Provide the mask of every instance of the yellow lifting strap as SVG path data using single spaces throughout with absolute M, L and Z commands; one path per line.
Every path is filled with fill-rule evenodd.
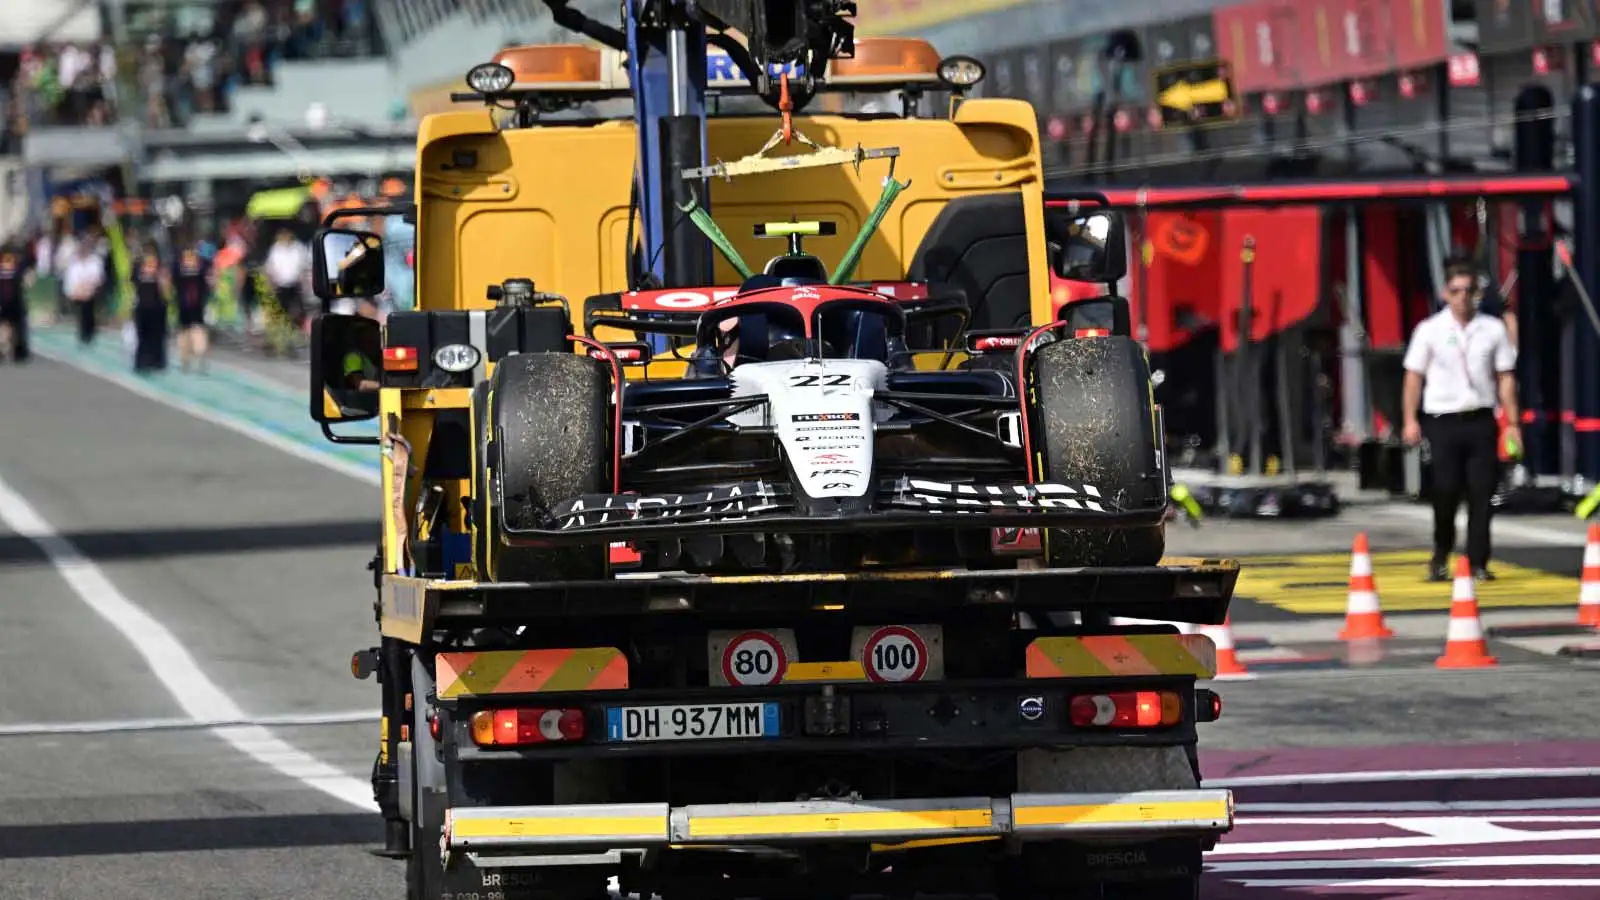
M 862 162 L 871 159 L 887 158 L 893 160 L 898 157 L 899 147 L 875 148 L 869 149 L 858 146 L 852 150 L 836 147 L 820 147 L 797 133 L 797 137 L 804 143 L 814 148 L 812 153 L 771 157 L 764 155 L 782 139 L 781 129 L 760 151 L 731 162 L 718 161 L 706 166 L 683 170 L 683 178 L 690 179 L 720 177 L 730 181 L 735 177 L 791 170 L 851 164 L 858 172 Z M 894 174 L 891 162 L 890 178 Z

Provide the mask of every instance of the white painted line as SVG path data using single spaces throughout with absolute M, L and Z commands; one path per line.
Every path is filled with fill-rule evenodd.
M 95 563 L 88 559 L 4 481 L 0 479 L 0 519 L 12 532 L 32 540 L 82 601 L 127 639 L 146 661 L 155 676 L 188 716 L 197 721 L 249 721 L 250 717 L 202 671 L 191 654 L 166 627 L 122 594 Z M 363 810 L 377 811 L 370 784 L 346 774 L 292 746 L 258 724 L 217 727 L 212 732 L 239 751 L 295 780 Z
M 1308 784 L 1353 784 L 1405 781 L 1470 780 L 1503 780 L 1537 778 L 1568 778 L 1600 776 L 1600 767 L 1530 767 L 1526 768 L 1480 768 L 1370 771 L 1313 773 L 1204 779 L 1206 787 L 1230 788 L 1260 786 L 1278 786 Z
M 1236 817 L 1235 824 L 1239 826 L 1268 825 L 1272 826 L 1299 825 L 1319 826 L 1330 825 L 1359 825 L 1363 826 L 1382 825 L 1404 828 L 1406 823 L 1414 820 L 1404 817 L 1279 816 Z M 1559 823 L 1564 824 L 1600 824 L 1600 815 L 1511 815 L 1483 817 L 1494 825 Z M 1581 800 L 1600 810 L 1600 798 L 1572 798 Z
M 1429 879 L 1425 878 L 1351 880 L 1329 879 L 1228 879 L 1245 887 L 1278 888 L 1307 888 L 1330 887 L 1355 888 L 1545 888 L 1568 887 L 1600 887 L 1600 878 L 1559 878 L 1543 879 L 1521 878 L 1487 879 Z
M 1512 537 L 1536 543 L 1557 546 L 1584 546 L 1586 539 L 1586 526 L 1579 520 L 1573 519 L 1575 529 L 1583 529 L 1570 532 L 1515 522 L 1502 515 L 1496 515 L 1491 528 L 1497 537 Z M 1400 504 L 1372 508 L 1371 512 L 1378 515 L 1405 519 L 1431 525 L 1433 518 L 1432 509 Z M 1457 515 L 1457 528 L 1464 533 L 1466 526 L 1466 517 L 1463 511 Z
M 1402 827 L 1422 834 L 1416 836 L 1348 838 L 1233 843 L 1223 842 L 1210 852 L 1209 856 L 1232 856 L 1323 853 L 1330 852 L 1388 850 L 1407 848 L 1476 846 L 1498 844 L 1553 843 L 1567 841 L 1600 841 L 1600 829 L 1590 828 L 1531 832 L 1499 827 L 1486 820 L 1435 818 L 1406 821 Z
M 236 720 L 204 720 L 180 718 L 161 718 L 126 720 L 99 720 L 66 722 L 0 723 L 0 737 L 39 736 L 74 734 L 97 734 L 205 729 L 227 726 L 252 725 L 266 727 L 305 727 L 362 723 L 379 721 L 380 714 L 373 710 L 338 712 L 272 715 Z
M 1600 808 L 1600 797 L 1570 798 L 1480 801 L 1403 801 L 1381 802 L 1284 802 L 1236 803 L 1236 811 L 1255 813 L 1283 813 L 1287 814 L 1325 812 L 1332 813 L 1412 813 L 1525 811 Z
M 1205 870 L 1221 873 L 1265 871 L 1324 870 L 1411 869 L 1552 866 L 1564 865 L 1579 866 L 1600 866 L 1600 855 L 1527 854 L 1515 856 L 1380 858 L 1366 859 L 1279 860 L 1235 861 L 1206 864 Z
M 110 382 L 142 397 L 273 447 L 302 460 L 316 464 L 374 486 L 381 484 L 381 477 L 376 468 L 365 467 L 331 455 L 319 452 L 284 438 L 243 419 L 217 413 L 199 405 L 156 391 L 133 376 L 109 372 L 89 367 L 68 355 L 52 353 L 35 348 L 36 353 L 89 375 Z

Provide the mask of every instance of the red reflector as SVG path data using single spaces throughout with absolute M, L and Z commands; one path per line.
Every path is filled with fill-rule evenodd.
M 632 545 L 625 542 L 617 542 L 611 544 L 609 548 L 609 561 L 612 566 L 625 566 L 640 565 L 643 556 Z
M 582 739 L 585 733 L 585 718 L 582 710 L 568 709 L 523 708 L 476 712 L 472 718 L 473 739 L 477 744 L 487 746 L 509 746 L 574 741 Z
M 1182 719 L 1182 708 L 1178 696 L 1172 692 L 1140 691 L 1075 696 L 1070 703 L 1071 722 L 1078 727 L 1151 728 L 1177 724 Z
M 1022 554 L 1037 553 L 1042 550 L 1040 528 L 991 528 L 991 551 L 1000 554 Z
M 432 713 L 428 716 L 429 734 L 436 743 L 441 739 L 442 727 L 439 719 L 436 713 Z
M 383 366 L 386 371 L 415 371 L 418 367 L 418 358 L 415 348 L 405 347 L 386 347 L 383 351 Z
M 978 352 L 1014 349 L 1021 345 L 1022 336 L 989 336 L 977 338 L 973 344 L 973 349 Z
M 1083 338 L 1106 337 L 1110 336 L 1109 330 L 1096 328 L 1084 328 L 1080 329 L 1076 329 L 1074 333 L 1074 337 L 1079 339 Z

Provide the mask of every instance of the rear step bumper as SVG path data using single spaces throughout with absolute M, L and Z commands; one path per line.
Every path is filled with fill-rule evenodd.
M 1231 830 L 1234 818 L 1233 796 L 1231 790 L 1194 790 L 1105 794 L 1015 794 L 1005 798 L 957 798 L 905 801 L 810 801 L 669 807 L 666 803 L 533 807 L 470 807 L 447 811 L 442 845 L 445 852 L 496 855 L 559 850 L 583 852 L 658 848 L 669 845 L 790 845 L 816 843 L 888 842 L 955 838 L 1010 837 L 1025 841 L 1108 837 L 1215 836 Z

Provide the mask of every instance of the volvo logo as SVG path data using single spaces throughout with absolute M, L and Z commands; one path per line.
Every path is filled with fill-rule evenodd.
M 1019 714 L 1024 721 L 1035 722 L 1043 717 L 1045 709 L 1044 698 L 1036 696 L 1031 696 L 1019 699 Z

